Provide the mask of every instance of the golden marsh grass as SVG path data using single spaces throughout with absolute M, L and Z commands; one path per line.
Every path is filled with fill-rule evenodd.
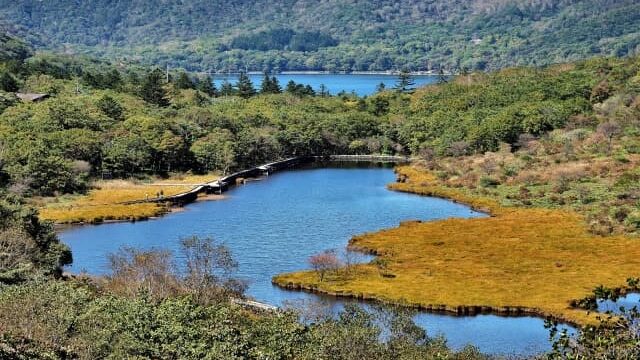
M 591 323 L 596 317 L 585 310 L 572 308 L 570 302 L 590 295 L 598 285 L 613 288 L 624 286 L 628 277 L 637 277 L 640 272 L 640 240 L 624 237 L 601 237 L 590 234 L 581 216 L 571 211 L 501 207 L 495 200 L 468 195 L 456 189 L 440 187 L 431 174 L 413 167 L 401 167 L 397 170 L 402 181 L 389 186 L 395 190 L 448 198 L 491 213 L 492 217 L 471 219 L 451 219 L 429 222 L 406 222 L 395 228 L 353 237 L 350 247 L 378 254 L 378 259 L 370 264 L 360 265 L 348 276 L 337 273 L 320 282 L 317 275 L 311 271 L 279 275 L 273 279 L 278 285 L 416 306 L 424 308 L 464 313 L 465 309 L 480 308 L 501 312 L 515 312 L 549 316 L 579 324 Z
M 89 192 L 85 195 L 63 198 L 43 199 L 39 209 L 40 217 L 61 224 L 89 222 L 94 223 L 112 220 L 138 220 L 158 216 L 169 211 L 167 205 L 152 203 L 130 204 L 121 204 L 124 202 L 156 197 L 161 190 L 165 197 L 190 190 L 194 185 L 214 180 L 218 176 L 213 174 L 199 175 L 188 175 L 174 176 L 167 179 L 144 182 L 129 180 L 115 180 L 97 181 Z

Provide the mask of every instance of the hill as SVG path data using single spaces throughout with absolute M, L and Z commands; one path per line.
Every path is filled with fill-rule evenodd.
M 633 0 L 533 0 L 411 1 L 369 0 L 325 1 L 313 0 L 193 1 L 165 0 L 159 3 L 151 0 L 127 1 L 98 0 L 81 2 L 69 0 L 42 1 L 26 0 L 0 0 L 0 18 L 12 32 L 21 35 L 38 47 L 130 60 L 184 67 L 190 70 L 293 70 L 376 71 L 407 67 L 416 71 L 435 68 L 489 70 L 515 65 L 539 65 L 570 61 L 597 55 L 624 55 L 637 53 L 640 42 L 640 4 Z

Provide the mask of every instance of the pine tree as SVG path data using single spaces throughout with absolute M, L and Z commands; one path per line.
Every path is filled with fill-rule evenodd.
M 238 91 L 238 95 L 243 98 L 249 98 L 255 95 L 256 91 L 249 77 L 243 72 L 241 72 L 236 86 Z
M 112 69 L 111 71 L 104 75 L 104 83 L 105 87 L 112 89 L 119 89 L 122 85 L 122 78 L 120 72 L 116 69 Z
M 408 70 L 404 69 L 400 72 L 395 88 L 398 92 L 407 93 L 411 92 L 415 89 L 413 87 L 415 84 Z
M 165 90 L 163 86 L 164 76 L 163 72 L 157 68 L 152 71 L 148 73 L 143 81 L 140 96 L 146 101 L 153 104 L 163 107 L 169 106 L 169 100 L 167 99 Z
M 178 76 L 174 84 L 177 89 L 193 89 L 196 87 L 195 86 L 193 82 L 185 72 L 181 72 Z
M 221 86 L 220 93 L 223 96 L 231 96 L 235 94 L 235 91 L 232 85 L 229 81 L 225 79 Z
M 272 76 L 271 81 L 272 90 L 274 94 L 278 94 L 282 92 L 282 89 L 280 85 L 279 81 L 276 76 Z
M 291 80 L 287 83 L 285 91 L 288 93 L 294 94 L 297 92 L 298 88 L 296 83 L 292 80 Z
M 261 85 L 260 93 L 263 94 L 267 94 L 271 93 L 271 89 L 272 85 L 271 84 L 271 80 L 267 72 L 265 72 L 264 75 Z
M 204 79 L 202 79 L 198 82 L 197 89 L 202 92 L 212 97 L 214 97 L 218 96 L 217 87 L 216 89 L 215 84 L 211 76 L 207 75 Z
M 319 88 L 319 95 L 322 97 L 326 97 L 330 95 L 328 89 L 325 84 L 321 84 Z
M 376 91 L 377 93 L 382 92 L 385 90 L 386 90 L 386 84 L 385 86 L 384 82 L 380 82 L 376 87 Z
M 4 71 L 0 77 L 0 89 L 1 89 L 7 92 L 14 92 L 18 91 L 19 87 L 17 80 L 9 73 Z
M 124 109 L 115 99 L 108 95 L 104 95 L 97 103 L 98 108 L 106 115 L 111 118 L 117 121 L 120 121 L 124 120 Z

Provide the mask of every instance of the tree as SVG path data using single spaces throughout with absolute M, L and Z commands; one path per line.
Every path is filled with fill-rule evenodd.
M 314 270 L 318 275 L 321 282 L 327 273 L 331 271 L 335 271 L 342 265 L 335 251 L 328 250 L 321 253 L 313 255 L 309 257 L 308 262 Z
M 439 84 L 444 84 L 448 82 L 448 79 L 446 75 L 445 74 L 443 69 L 440 69 L 438 73 L 438 77 L 437 82 Z
M 46 222 L 40 222 L 36 211 L 22 204 L 14 198 L 2 198 L 0 202 L 0 248 L 0 283 L 15 283 L 27 280 L 38 274 L 59 276 L 62 272 L 62 266 L 70 264 L 72 260 L 70 251 L 66 245 L 60 243 L 51 224 Z
M 174 84 L 177 89 L 194 89 L 195 87 L 194 83 L 193 82 L 185 72 L 180 72 L 177 78 L 174 83 Z
M 384 82 L 380 82 L 376 87 L 376 91 L 377 93 L 382 92 L 386 90 L 386 84 L 385 86 Z
M 231 83 L 227 80 L 225 79 L 222 84 L 221 86 L 220 93 L 223 96 L 231 96 L 235 94 L 236 92 Z
M 263 94 L 268 94 L 273 93 L 272 90 L 273 85 L 272 87 L 271 79 L 268 74 L 269 73 L 265 72 L 264 75 L 261 85 L 260 93 Z
M 373 96 L 372 103 L 372 110 L 371 110 L 374 115 L 379 116 L 386 115 L 389 111 L 390 103 L 388 99 L 382 95 L 383 96 L 378 95 L 374 97 Z
M 19 90 L 19 86 L 17 80 L 9 73 L 5 71 L 0 76 L 0 89 L 1 89 L 7 92 L 15 92 Z
M 285 90 L 288 93 L 295 94 L 297 89 L 297 87 L 296 83 L 292 80 L 290 80 L 287 84 Z
M 233 273 L 237 270 L 238 264 L 233 258 L 230 249 L 223 244 L 216 243 L 214 239 L 210 237 L 203 238 L 196 236 L 192 236 L 182 239 L 180 242 L 182 257 L 184 261 L 186 269 L 183 281 L 185 287 L 188 292 L 193 294 L 197 302 L 205 304 L 217 300 L 224 300 L 228 298 L 230 294 L 236 296 L 240 296 L 244 290 L 243 283 L 232 277 Z
M 111 118 L 117 121 L 121 121 L 124 120 L 124 109 L 115 99 L 108 95 L 104 95 L 97 103 L 98 108 L 106 115 Z
M 320 97 L 326 97 L 330 95 L 330 93 L 326 85 L 324 84 L 320 84 L 319 91 L 318 93 Z
M 202 169 L 206 171 L 215 170 L 221 170 L 225 175 L 234 164 L 236 155 L 234 149 L 233 136 L 229 130 L 217 128 L 204 137 L 197 140 L 192 144 L 191 149 Z
M 162 107 L 167 107 L 170 103 L 166 96 L 166 92 L 163 86 L 164 77 L 162 71 L 156 68 L 147 74 L 143 81 L 141 90 L 140 95 L 144 100 L 148 102 Z
M 104 84 L 106 88 L 114 89 L 118 89 L 121 87 L 122 83 L 122 78 L 119 71 L 116 69 L 112 69 L 111 71 L 107 72 L 104 76 Z
M 607 139 L 607 153 L 610 153 L 612 145 L 613 138 L 621 132 L 621 127 L 617 122 L 613 121 L 609 121 L 600 124 L 597 129 L 597 132 Z
M 218 92 L 216 88 L 213 79 L 208 75 L 203 79 L 202 79 L 198 82 L 197 89 L 202 92 L 212 97 L 214 97 L 218 96 Z
M 274 77 L 269 77 L 268 73 L 265 72 L 261 87 L 260 93 L 263 94 L 276 94 L 281 93 L 282 90 L 279 84 L 277 77 L 273 76 Z
M 109 279 L 109 286 L 110 290 L 127 297 L 133 298 L 143 292 L 155 300 L 160 300 L 179 293 L 179 285 L 175 275 L 175 266 L 170 252 L 166 250 L 141 250 L 129 247 L 121 248 L 118 252 L 109 255 L 109 264 L 111 272 Z
M 255 95 L 256 91 L 250 79 L 245 72 L 241 72 L 236 86 L 238 91 L 238 95 L 243 98 L 249 98 Z
M 404 93 L 408 93 L 413 91 L 414 90 L 413 85 L 414 87 L 415 83 L 411 76 L 410 72 L 406 69 L 402 69 L 398 76 L 398 79 L 396 83 L 395 88 L 398 92 Z
M 278 94 L 282 92 L 282 89 L 280 85 L 279 81 L 276 76 L 272 76 L 271 80 L 271 84 L 272 92 L 276 94 Z

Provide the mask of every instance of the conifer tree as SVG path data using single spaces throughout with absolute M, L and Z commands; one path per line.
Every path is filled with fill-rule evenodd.
M 438 73 L 438 84 L 443 84 L 448 82 L 447 76 L 445 74 L 443 70 L 444 69 L 440 69 Z
M 0 89 L 1 89 L 7 92 L 14 92 L 18 91 L 19 87 L 17 80 L 9 73 L 7 72 L 3 72 L 0 76 Z
M 269 94 L 274 92 L 272 92 L 273 84 L 271 83 L 271 79 L 269 76 L 267 72 L 265 72 L 264 75 L 261 85 L 260 93 L 263 94 Z
M 407 69 L 403 69 L 400 73 L 395 88 L 398 92 L 407 93 L 411 92 L 414 90 L 413 86 L 416 85 Z
M 193 82 L 185 72 L 180 72 L 174 84 L 177 89 L 194 89 L 195 87 L 194 83 Z
M 207 75 L 204 79 L 202 79 L 198 82 L 197 89 L 202 92 L 212 97 L 214 97 L 218 96 L 218 92 L 214 82 L 211 76 Z
M 163 84 L 163 72 L 157 68 L 147 74 L 143 82 L 140 95 L 146 101 L 153 104 L 163 107 L 169 106 L 169 101 L 166 97 L 166 93 Z
M 276 76 L 272 76 L 271 81 L 272 91 L 274 94 L 278 94 L 282 92 L 282 88 L 281 87 L 279 81 Z
M 256 91 L 250 79 L 245 72 L 241 72 L 236 87 L 237 85 L 238 95 L 243 98 L 249 98 L 255 95 Z
M 222 84 L 221 86 L 220 93 L 223 96 L 231 96 L 235 94 L 235 91 L 232 85 L 229 81 L 225 79 Z

